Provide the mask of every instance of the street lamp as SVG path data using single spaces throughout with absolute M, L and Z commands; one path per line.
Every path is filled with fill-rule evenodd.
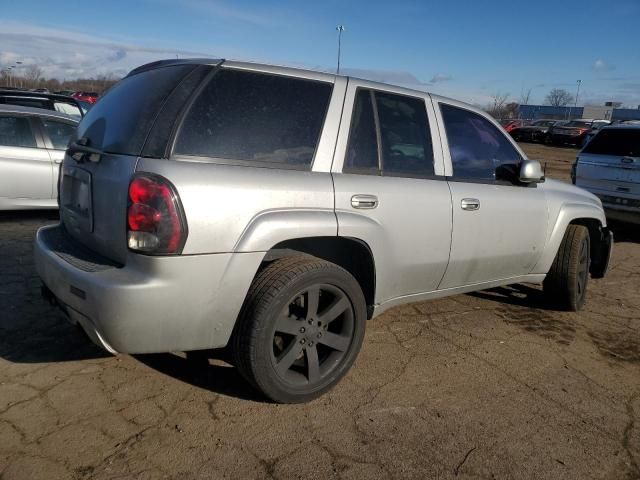
M 337 74 L 341 73 L 340 72 L 340 68 L 341 48 L 341 36 L 343 31 L 345 31 L 345 27 L 343 25 L 339 25 L 335 28 L 338 32 L 338 47 L 337 68 Z

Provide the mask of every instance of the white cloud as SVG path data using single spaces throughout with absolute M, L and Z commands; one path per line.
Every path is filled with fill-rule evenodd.
M 98 75 L 114 74 L 121 77 L 132 69 L 142 64 L 161 59 L 171 58 L 177 55 L 181 57 L 216 57 L 200 52 L 193 52 L 176 49 L 154 48 L 115 42 L 111 40 L 82 33 L 41 27 L 27 24 L 0 22 L 0 67 L 12 64 L 16 61 L 21 61 L 22 65 L 18 67 L 18 75 L 21 68 L 34 64 L 38 65 L 43 70 L 45 77 L 62 78 L 94 77 Z
M 594 71 L 601 72 L 606 72 L 610 71 L 615 70 L 615 66 L 610 64 L 606 62 L 601 58 L 598 58 L 594 63 L 592 67 Z
M 439 74 L 434 75 L 430 81 L 430 83 L 434 84 L 438 83 L 451 81 L 454 78 L 450 75 L 448 75 L 437 73 Z

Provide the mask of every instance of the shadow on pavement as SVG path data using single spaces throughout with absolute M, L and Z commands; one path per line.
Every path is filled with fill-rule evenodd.
M 626 223 L 614 221 L 609 222 L 609 226 L 613 232 L 614 236 L 614 243 L 640 243 L 640 225 L 635 225 L 630 223 Z
M 545 296 L 540 288 L 536 288 L 528 285 L 518 284 L 508 286 L 498 287 L 481 291 L 469 293 L 469 295 L 474 297 L 492 301 L 508 305 L 526 307 L 531 309 L 552 310 L 558 311 L 558 307 L 551 302 Z
M 15 211 L 0 211 L 0 222 L 11 222 L 36 221 L 43 222 L 43 226 L 48 221 L 54 221 L 59 219 L 59 215 L 58 210 L 19 210 Z
M 186 358 L 171 353 L 134 355 L 137 360 L 149 367 L 159 372 L 194 386 L 222 395 L 259 402 L 268 402 L 268 400 L 251 387 L 247 381 L 241 376 L 237 369 L 226 363 L 228 359 L 223 350 L 209 350 L 211 351 L 191 352 L 194 357 Z M 214 362 L 209 363 L 210 357 Z

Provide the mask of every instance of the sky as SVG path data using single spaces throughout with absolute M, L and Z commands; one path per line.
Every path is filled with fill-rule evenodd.
M 337 53 L 337 24 L 346 26 L 342 38 L 342 73 L 412 87 L 482 105 L 488 103 L 494 94 L 506 94 L 515 102 L 531 88 L 530 103 L 541 103 L 551 88 L 564 88 L 575 94 L 578 78 L 582 81 L 578 104 L 599 104 L 612 99 L 634 108 L 640 105 L 640 0 L 553 0 L 522 1 L 460 0 L 438 1 L 415 0 L 367 1 L 333 0 L 324 1 L 138 0 L 66 1 L 62 4 L 41 0 L 0 0 L 0 69 L 22 60 L 21 68 L 36 63 L 44 70 L 46 76 L 65 79 L 111 74 L 122 76 L 136 66 L 162 58 L 209 57 L 274 63 L 335 72 Z

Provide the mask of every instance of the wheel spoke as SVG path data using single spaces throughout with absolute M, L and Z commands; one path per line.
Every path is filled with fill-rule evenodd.
M 276 332 L 286 333 L 292 335 L 297 335 L 301 332 L 299 330 L 303 323 L 294 316 L 282 313 L 276 322 L 275 328 Z
M 314 345 L 313 347 L 309 347 L 305 350 L 307 365 L 307 378 L 310 383 L 317 381 L 320 377 L 320 367 L 317 349 Z
M 347 310 L 350 306 L 350 302 L 345 296 L 341 296 L 335 300 L 330 306 L 325 309 L 319 317 L 323 324 L 327 324 L 331 322 L 337 318 L 341 314 Z
M 316 315 L 318 311 L 319 298 L 320 294 L 320 290 L 319 286 L 313 286 L 308 289 L 306 297 L 307 306 L 307 310 L 306 314 L 308 319 Z
M 347 350 L 349 346 L 350 342 L 350 338 L 327 331 L 323 333 L 322 337 L 318 338 L 317 342 L 331 348 L 331 349 L 343 352 Z
M 280 374 L 284 374 L 292 365 L 299 356 L 302 350 L 302 348 L 297 338 L 290 342 L 290 344 L 286 350 L 277 358 L 276 363 L 276 367 Z

